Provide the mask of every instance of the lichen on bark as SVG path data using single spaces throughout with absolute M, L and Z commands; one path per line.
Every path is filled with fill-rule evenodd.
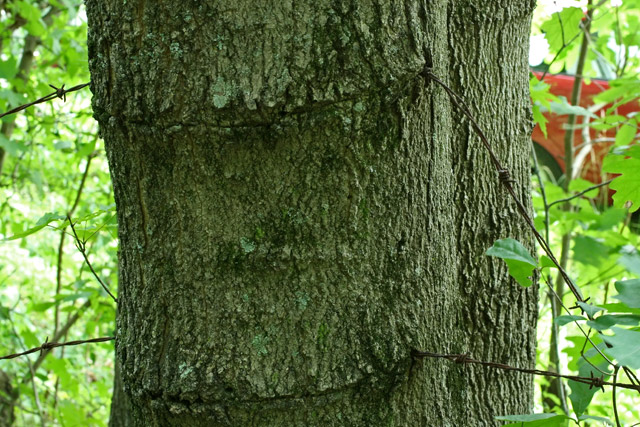
M 420 74 L 430 51 L 436 73 L 461 90 L 492 131 L 510 138 L 511 144 L 498 143 L 495 149 L 513 161 L 516 176 L 526 182 L 526 64 L 499 54 L 496 31 L 510 48 L 525 50 L 530 8 L 511 6 L 500 31 L 491 24 L 478 33 L 483 48 L 463 59 L 460 50 L 475 43 L 451 24 L 472 28 L 485 21 L 476 2 L 354 1 L 286 1 L 184 2 L 87 1 L 94 112 L 106 145 L 118 211 L 120 247 L 120 281 L 116 349 L 128 414 L 123 416 L 117 399 L 113 416 L 134 425 L 461 425 L 473 418 L 486 425 L 501 411 L 524 411 L 531 400 L 530 381 L 520 376 L 493 378 L 490 373 L 428 361 L 413 363 L 410 351 L 415 348 L 457 352 L 468 350 L 522 364 L 533 362 L 535 294 L 507 284 L 505 269 L 480 255 L 500 235 L 525 236 L 492 176 L 488 162 L 442 91 L 426 83 Z M 509 71 L 515 74 L 504 90 L 470 84 L 467 60 L 483 64 L 489 76 Z M 512 120 L 508 125 L 487 113 L 481 100 L 505 98 L 491 107 Z M 504 386 L 526 390 L 517 394 L 501 395 Z M 493 298 L 499 283 L 503 297 Z

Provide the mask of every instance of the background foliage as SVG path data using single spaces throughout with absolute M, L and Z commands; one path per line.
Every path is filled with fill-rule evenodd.
M 92 276 L 75 246 L 68 227 L 62 228 L 63 220 L 53 220 L 70 213 L 81 238 L 87 238 L 87 252 L 92 264 L 102 279 L 117 289 L 117 239 L 110 180 L 104 152 L 90 108 L 90 91 L 85 90 L 68 95 L 66 103 L 56 100 L 4 118 L 0 144 L 5 153 L 0 179 L 0 238 L 11 238 L 44 225 L 37 233 L 0 243 L 0 354 L 4 355 L 37 346 L 63 332 L 60 341 L 112 335 L 115 323 L 115 305 Z M 70 86 L 89 81 L 86 45 L 86 21 L 81 0 L 43 1 L 23 0 L 8 2 L 0 1 L 0 113 L 52 92 L 48 84 Z M 0 369 L 6 373 L 19 394 L 15 425 L 106 425 L 113 377 L 113 343 L 55 349 L 37 370 L 32 368 L 40 354 L 0 362 Z
M 640 369 L 640 291 L 637 217 L 630 214 L 640 206 L 640 168 L 638 147 L 633 145 L 638 139 L 638 118 L 635 112 L 625 116 L 619 113 L 619 106 L 633 102 L 634 110 L 639 111 L 640 82 L 637 75 L 640 70 L 640 2 L 636 0 L 619 1 L 567 2 L 563 7 L 554 1 L 545 2 L 537 9 L 532 30 L 532 42 L 546 40 L 548 48 L 541 68 L 549 72 L 574 74 L 580 58 L 580 47 L 587 18 L 585 7 L 589 4 L 593 10 L 583 71 L 586 83 L 599 84 L 594 78 L 607 78 L 611 88 L 597 95 L 593 100 L 598 106 L 591 108 L 581 108 L 551 94 L 547 85 L 532 76 L 531 91 L 535 119 L 544 128 L 546 119 L 541 113 L 551 111 L 559 115 L 574 113 L 583 135 L 591 129 L 596 137 L 585 140 L 592 156 L 603 144 L 608 150 L 599 178 L 591 182 L 581 178 L 581 163 L 574 163 L 574 177 L 556 176 L 540 164 L 541 173 L 535 175 L 533 196 L 536 228 L 548 234 L 556 255 L 566 254 L 562 261 L 584 296 L 589 298 L 589 305 L 568 311 L 551 309 L 552 293 L 546 283 L 559 290 L 555 269 L 541 267 L 541 300 L 538 330 L 538 368 L 588 377 L 614 371 L 594 346 L 611 360 L 632 369 Z M 616 425 L 611 386 L 601 390 L 571 381 L 565 382 L 561 390 L 553 389 L 546 377 L 537 377 L 538 402 L 536 412 L 553 412 L 571 417 L 570 423 L 565 417 L 545 420 L 543 424 L 532 421 L 532 425 Z M 617 389 L 616 404 L 621 425 L 630 425 L 640 421 L 640 400 L 637 392 Z M 551 206 L 554 201 L 570 197 L 614 177 L 609 186 L 591 190 L 583 196 Z M 565 307 L 575 306 L 575 297 L 564 289 L 562 300 Z M 617 381 L 630 382 L 621 370 Z M 560 355 L 558 366 L 551 360 L 554 352 Z M 587 341 L 579 326 L 590 335 L 591 342 Z M 558 332 L 556 340 L 551 339 L 554 326 Z M 543 256 L 540 263 L 546 265 Z
M 113 291 L 117 290 L 117 240 L 113 201 L 105 155 L 90 108 L 90 93 L 87 89 L 69 95 L 67 101 L 56 100 L 2 119 L 0 139 L 0 240 L 0 355 L 23 351 L 59 336 L 61 341 L 113 335 L 116 306 L 92 275 L 77 248 L 65 217 L 70 215 L 96 272 Z M 546 110 L 589 117 L 589 126 L 601 130 L 616 130 L 610 153 L 604 161 L 603 180 L 612 172 L 623 173 L 610 185 L 618 191 L 612 207 L 608 202 L 608 192 L 596 189 L 571 201 L 571 206 L 549 204 L 589 188 L 595 183 L 575 178 L 566 189 L 561 178 L 546 172 L 543 164 L 535 176 L 533 198 L 538 229 L 548 234 L 557 255 L 566 250 L 565 266 L 589 299 L 593 320 L 578 311 L 553 315 L 545 279 L 555 287 L 555 272 L 542 256 L 536 260 L 518 250 L 514 242 L 499 243 L 491 254 L 509 259 L 524 286 L 529 284 L 527 276 L 536 265 L 541 280 L 538 362 L 539 369 L 557 369 L 548 356 L 555 350 L 560 356 L 557 370 L 588 376 L 594 370 L 585 360 L 604 368 L 603 359 L 585 339 L 575 323 L 579 323 L 604 354 L 635 369 L 640 368 L 640 256 L 627 201 L 636 209 L 640 202 L 640 149 L 632 146 L 638 135 L 638 116 L 619 116 L 616 107 L 619 103 L 639 101 L 640 0 L 596 3 L 584 76 L 594 78 L 604 74 L 613 79 L 610 90 L 602 93 L 596 101 L 611 104 L 604 115 L 573 107 L 550 93 L 548 87 L 533 77 L 531 82 L 534 118 L 544 127 Z M 81 0 L 0 1 L 0 113 L 52 92 L 48 84 L 73 86 L 89 80 L 86 46 L 86 21 Z M 46 359 L 37 354 L 0 363 L 0 419 L 0 426 L 12 424 L 2 417 L 2 406 L 16 398 L 15 425 L 107 425 L 113 375 L 113 343 L 55 349 Z M 522 425 L 615 425 L 610 388 L 601 391 L 574 382 L 564 383 L 563 392 L 552 392 L 547 379 L 538 376 L 536 415 L 503 416 L 504 421 Z M 548 41 L 548 52 L 544 57 L 550 73 L 571 72 L 578 61 L 585 1 L 562 7 L 551 1 L 538 7 L 532 31 L 533 40 Z M 638 394 L 617 390 L 617 403 L 620 420 L 625 424 L 640 420 Z M 558 339 L 549 342 L 553 325 L 558 325 Z M 563 294 L 565 306 L 575 305 L 571 296 Z M 603 331 L 611 347 L 595 331 Z M 526 263 L 524 276 L 517 259 Z

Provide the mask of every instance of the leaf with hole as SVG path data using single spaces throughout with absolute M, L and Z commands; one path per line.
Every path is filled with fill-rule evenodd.
M 510 238 L 502 239 L 496 241 L 493 246 L 486 251 L 486 255 L 497 257 L 503 259 L 507 265 L 509 270 L 509 274 L 522 286 L 527 287 L 532 284 L 531 278 L 533 269 L 538 265 L 536 261 L 530 254 L 528 250 L 518 241 Z
M 610 187 L 615 193 L 613 197 L 615 207 L 626 207 L 631 202 L 631 211 L 637 210 L 640 206 L 640 154 L 639 147 L 634 147 L 635 149 L 627 149 L 624 154 L 617 154 L 611 153 L 605 156 L 603 163 L 603 171 L 620 175 L 611 182 Z

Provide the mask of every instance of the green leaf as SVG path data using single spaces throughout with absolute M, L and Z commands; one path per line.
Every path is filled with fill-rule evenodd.
M 626 78 L 624 79 L 618 79 L 610 81 L 610 88 L 600 93 L 593 98 L 596 103 L 603 103 L 608 104 L 622 97 L 623 102 L 636 98 L 640 95 L 640 88 L 638 84 L 638 81 L 633 78 Z
M 553 413 L 543 413 L 541 414 L 513 415 L 501 416 L 496 416 L 495 419 L 505 421 L 514 421 L 517 423 L 504 425 L 506 426 L 510 426 L 543 427 L 543 426 L 556 427 L 567 426 L 569 417 Z
M 622 175 L 615 178 L 609 185 L 611 189 L 616 191 L 613 197 L 615 207 L 626 207 L 627 202 L 631 202 L 631 210 L 634 211 L 640 207 L 640 158 L 629 157 L 611 153 L 604 157 L 603 166 L 603 171 Z
M 592 321 L 588 321 L 587 324 L 591 327 L 599 331 L 602 331 L 608 329 L 614 325 L 637 326 L 640 322 L 640 315 L 626 314 L 616 314 L 612 315 L 602 315 Z
M 589 230 L 610 230 L 617 226 L 626 219 L 627 213 L 626 209 L 610 208 L 600 214 L 596 220 L 593 224 L 589 226 Z
M 44 25 L 41 19 L 41 10 L 37 6 L 30 4 L 30 2 L 24 0 L 15 2 L 15 6 L 18 12 L 26 21 L 25 28 L 30 34 L 34 36 L 39 37 L 45 34 L 46 30 Z
M 569 397 L 572 403 L 572 407 L 577 417 L 580 417 L 586 410 L 594 396 L 601 389 L 594 387 L 590 384 L 586 384 L 570 380 L 569 379 L 568 384 L 571 390 Z M 600 377 L 601 373 L 582 358 L 579 363 L 579 370 L 578 375 L 582 377 Z M 604 362 L 599 368 L 605 370 L 607 365 Z
M 565 97 L 560 96 L 557 101 L 551 103 L 551 112 L 560 115 L 567 115 L 586 116 L 594 119 L 598 118 L 594 113 L 583 107 L 569 104 L 569 103 Z
M 486 254 L 492 256 L 504 259 L 509 259 L 526 263 L 532 266 L 537 266 L 536 260 L 531 256 L 529 252 L 519 241 L 509 238 L 505 239 L 501 239 L 496 241 L 492 247 L 487 250 Z
M 51 222 L 58 220 L 65 220 L 66 216 L 55 213 L 49 212 L 45 213 L 36 223 L 37 226 L 46 225 L 47 225 Z
M 0 133 L 0 148 L 4 149 L 9 155 L 13 156 L 17 156 L 21 152 L 26 151 L 27 147 L 22 143 L 8 138 L 4 135 Z
M 55 302 L 44 302 L 42 303 L 37 303 L 30 306 L 30 311 L 43 312 L 55 305 Z
M 589 304 L 582 302 L 578 302 L 577 305 L 589 316 L 593 317 L 597 313 L 600 311 L 604 310 L 603 308 L 590 304 Z
M 21 331 L 20 336 L 26 346 L 31 348 L 34 347 L 40 346 L 42 343 L 31 330 L 25 328 Z
M 585 179 L 581 178 L 574 178 L 570 183 L 569 191 L 572 192 L 580 192 L 585 190 L 591 187 L 593 187 L 593 183 Z
M 4 241 L 8 241 L 15 240 L 22 238 L 37 232 L 45 227 L 45 225 L 41 225 L 43 226 L 39 226 L 33 227 L 28 229 L 23 232 L 14 234 L 4 239 Z
M 635 120 L 629 120 L 629 122 L 622 125 L 616 134 L 615 141 L 615 145 L 620 146 L 629 145 L 634 138 L 636 134 L 637 129 L 635 125 Z
M 528 250 L 518 241 L 510 238 L 495 241 L 493 246 L 486 251 L 486 255 L 497 257 L 503 259 L 507 265 L 509 270 L 509 274 L 522 286 L 527 287 L 532 284 L 531 277 L 533 268 L 537 267 L 537 262 L 530 254 Z
M 573 257 L 574 260 L 586 265 L 600 266 L 605 259 L 606 261 L 609 251 L 609 247 L 600 242 L 601 241 L 590 236 L 583 235 L 579 235 L 574 238 Z
M 613 298 L 617 299 L 624 303 L 627 306 L 631 308 L 640 308 L 640 279 L 632 279 L 630 280 L 622 281 L 618 281 L 615 283 L 615 287 L 619 294 L 613 297 Z
M 1 304 L 0 305 L 0 319 L 6 320 L 10 319 L 9 318 L 10 309 Z
M 541 27 L 552 51 L 558 51 L 574 37 L 580 32 L 580 23 L 584 15 L 580 8 L 573 7 L 565 8 L 561 11 L 552 15 Z
M 72 142 L 68 140 L 59 140 L 54 143 L 54 148 L 57 150 L 61 150 L 66 152 L 70 152 L 73 146 Z
M 556 264 L 546 255 L 542 255 L 540 259 L 540 267 L 543 268 L 557 268 Z
M 75 404 L 71 401 L 67 400 L 62 400 L 59 405 L 59 412 L 62 419 L 64 427 L 78 427 L 86 425 L 84 418 L 86 417 L 86 414 Z
M 61 302 L 62 301 L 75 301 L 79 299 L 88 299 L 96 294 L 96 292 L 92 291 L 87 291 L 83 292 L 66 295 L 60 295 Z
M 557 317 L 556 317 L 554 321 L 560 326 L 563 326 L 569 323 L 571 323 L 575 321 L 587 320 L 585 317 L 577 315 L 562 315 Z
M 597 416 L 587 415 L 583 415 L 579 417 L 579 420 L 584 421 L 592 420 L 597 421 L 598 421 L 607 425 L 614 426 L 614 424 L 609 418 Z
M 14 78 L 16 74 L 18 69 L 18 62 L 16 57 L 10 57 L 4 61 L 0 61 L 0 79 L 9 79 Z
M 620 257 L 617 262 L 630 272 L 636 275 L 640 276 L 640 255 L 635 252 L 631 253 L 625 252 Z
M 48 212 L 37 221 L 35 226 L 28 229 L 22 232 L 13 235 L 4 239 L 4 241 L 9 241 L 19 239 L 35 233 L 44 228 L 51 222 L 67 218 L 61 215 Z
M 546 139 L 547 135 L 547 128 L 546 124 L 548 123 L 548 119 L 545 117 L 541 111 L 540 106 L 536 104 L 535 103 L 532 107 L 533 118 L 535 123 L 539 125 L 542 132 Z
M 620 363 L 633 369 L 640 369 L 640 332 L 616 327 L 611 327 L 615 335 L 603 337 L 605 338 L 603 339 L 613 347 L 607 349 L 607 352 L 617 359 Z
M 609 312 L 621 313 L 638 314 L 640 315 L 640 308 L 629 308 L 626 304 L 622 303 L 609 303 L 607 304 L 603 304 L 600 306 Z

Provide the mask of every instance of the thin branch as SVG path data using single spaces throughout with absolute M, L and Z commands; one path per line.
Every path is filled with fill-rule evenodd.
M 549 208 L 557 204 L 561 203 L 568 202 L 581 196 L 593 190 L 607 185 L 611 183 L 615 178 L 613 178 L 598 184 L 592 186 L 570 197 L 562 199 L 557 200 L 549 204 Z
M 35 371 L 32 364 L 30 359 L 27 357 L 27 361 L 29 369 L 29 374 L 28 380 L 30 380 L 32 388 L 34 395 L 34 400 L 37 411 L 42 424 L 44 427 L 44 420 L 43 411 L 41 406 L 36 384 L 35 381 Z M 21 347 L 25 349 L 26 347 L 23 341 L 19 336 L 12 318 L 9 314 L 8 318 L 10 325 L 14 335 L 19 342 Z
M 72 221 L 69 215 L 67 217 L 75 239 L 76 246 L 83 256 L 86 263 L 90 270 L 94 276 L 98 281 L 102 287 L 117 304 L 117 298 L 113 295 L 109 289 L 95 271 L 88 258 L 86 251 L 85 242 L 81 241 L 75 229 L 74 223 Z
M 62 288 L 62 265 L 64 253 L 64 245 L 66 234 L 66 227 L 61 230 L 58 248 L 56 279 L 56 291 L 55 296 L 57 297 L 60 293 Z M 73 215 L 79 203 L 90 167 L 94 155 L 90 154 L 86 160 L 86 165 L 80 181 L 80 183 L 76 192 L 74 201 L 68 213 L 69 217 Z M 54 326 L 55 324 L 54 335 L 57 331 L 59 326 L 59 321 L 60 301 L 56 298 L 56 301 L 54 317 Z
M 614 365 L 612 361 L 605 355 L 591 339 L 588 333 L 584 331 L 584 330 L 577 320 L 573 320 L 573 322 L 576 326 L 586 338 L 585 344 L 587 340 L 592 346 L 609 365 Z M 549 278 L 542 274 L 541 276 L 545 282 L 548 287 L 551 294 L 555 296 L 556 300 L 565 311 L 570 315 L 571 315 L 570 309 L 564 305 L 562 298 L 558 295 L 550 282 Z M 595 369 L 602 373 L 605 373 L 600 368 L 596 366 L 592 363 L 585 357 L 583 352 L 584 346 L 580 354 L 587 363 L 588 363 Z
M 540 170 L 538 159 L 535 150 L 535 145 L 532 139 L 531 148 L 532 156 L 534 163 L 535 173 L 540 185 L 540 191 L 543 202 L 544 208 L 545 239 L 550 242 L 550 228 L 549 209 L 548 200 L 547 200 L 544 182 L 541 175 Z
M 612 390 L 612 401 L 614 413 L 615 418 L 617 427 L 621 427 L 621 426 L 617 409 L 616 394 L 616 387 L 617 375 L 619 370 L 619 366 L 616 366 L 614 370 L 613 378 L 613 382 L 614 384 Z
M 46 427 L 44 416 L 44 411 L 43 411 L 35 381 L 35 372 L 32 364 L 29 358 L 27 358 L 27 362 L 29 367 L 30 373 L 32 380 L 31 385 L 32 383 L 32 392 L 33 390 L 35 404 L 38 412 L 39 413 L 40 423 L 42 427 Z

